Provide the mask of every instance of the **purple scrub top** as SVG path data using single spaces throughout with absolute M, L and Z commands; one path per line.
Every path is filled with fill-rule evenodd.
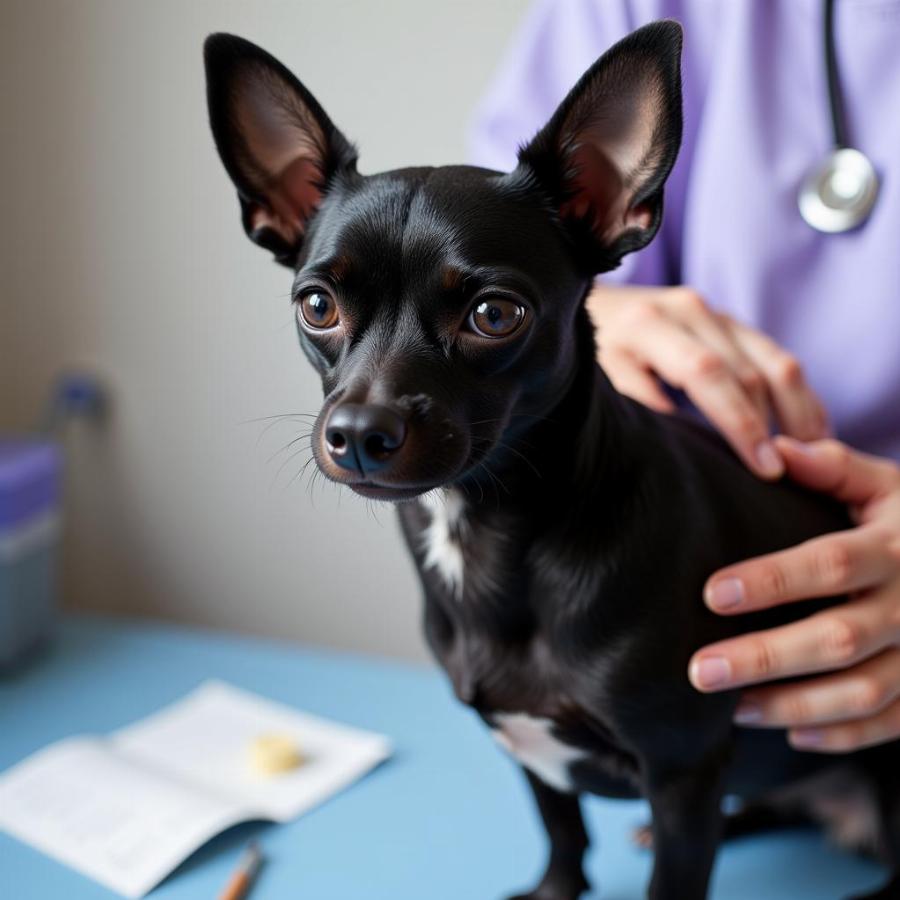
M 681 155 L 667 186 L 663 227 L 654 242 L 604 278 L 620 283 L 693 285 L 715 306 L 773 336 L 800 359 L 812 385 L 826 402 L 838 437 L 859 448 L 900 460 L 900 0 L 837 0 L 835 28 L 836 51 L 850 143 L 871 159 L 882 183 L 870 220 L 850 233 L 826 235 L 813 230 L 799 217 L 796 192 L 807 171 L 824 158 L 833 145 L 824 66 L 822 0 L 540 0 L 528 14 L 477 113 L 471 140 L 472 162 L 504 171 L 514 167 L 517 146 L 533 135 L 584 70 L 612 43 L 649 20 L 674 17 L 686 27 L 683 59 L 685 130 Z

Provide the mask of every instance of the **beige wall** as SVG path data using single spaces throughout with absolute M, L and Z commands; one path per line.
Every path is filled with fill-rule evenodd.
M 465 122 L 527 0 L 218 2 L 92 0 L 4 0 L 0 9 L 0 170 L 3 174 L 3 209 L 0 230 L 0 430 L 28 427 L 59 367 L 79 363 L 103 374 L 114 396 L 115 414 L 103 434 L 78 429 L 71 433 L 64 587 L 69 606 L 151 614 L 227 628 L 415 657 L 423 656 L 418 591 L 389 507 L 370 514 L 362 500 L 294 477 L 305 456 L 279 469 L 284 456 L 272 457 L 301 426 L 280 424 L 266 433 L 252 418 L 318 409 L 320 388 L 296 345 L 287 298 L 290 275 L 243 238 L 235 198 L 217 159 L 206 127 L 200 47 L 207 32 L 228 29 L 260 43 L 296 70 L 344 131 L 362 147 L 362 170 L 463 160 Z

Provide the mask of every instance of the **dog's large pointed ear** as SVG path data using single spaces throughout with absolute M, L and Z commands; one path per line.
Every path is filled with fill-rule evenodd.
M 310 219 L 337 174 L 355 172 L 356 150 L 332 123 L 316 100 L 286 67 L 256 45 L 232 35 L 214 34 L 207 38 L 204 48 L 210 123 L 220 157 L 239 194 L 244 228 L 251 240 L 272 251 L 279 263 L 293 265 Z
M 561 221 L 569 228 L 585 266 L 594 273 L 615 267 L 623 255 L 647 245 L 658 229 L 662 212 L 663 185 L 676 159 L 682 132 L 680 61 L 683 29 L 674 21 L 661 21 L 640 28 L 609 49 L 581 78 L 537 136 L 520 150 L 518 174 L 536 181 L 549 194 Z

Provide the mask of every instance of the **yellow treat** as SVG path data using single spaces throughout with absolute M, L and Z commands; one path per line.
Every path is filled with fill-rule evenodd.
M 296 741 L 291 737 L 280 734 L 266 734 L 258 737 L 250 744 L 250 762 L 253 769 L 259 773 L 268 776 L 280 774 L 294 769 L 301 765 L 304 760 L 302 752 Z

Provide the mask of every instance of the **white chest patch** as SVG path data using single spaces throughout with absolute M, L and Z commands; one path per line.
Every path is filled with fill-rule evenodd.
M 563 792 L 572 792 L 573 786 L 569 771 L 569 765 L 589 755 L 584 750 L 565 744 L 553 735 L 554 722 L 550 719 L 533 717 L 522 713 L 499 713 L 492 717 L 499 727 L 492 731 L 498 743 L 534 774 L 551 787 Z
M 464 560 L 460 540 L 460 535 L 465 526 L 464 513 L 464 502 L 457 491 L 451 489 L 444 491 L 433 491 L 421 498 L 420 502 L 428 509 L 431 521 L 422 533 L 423 546 L 425 551 L 424 568 L 436 570 L 457 599 L 462 598 L 464 570 Z

